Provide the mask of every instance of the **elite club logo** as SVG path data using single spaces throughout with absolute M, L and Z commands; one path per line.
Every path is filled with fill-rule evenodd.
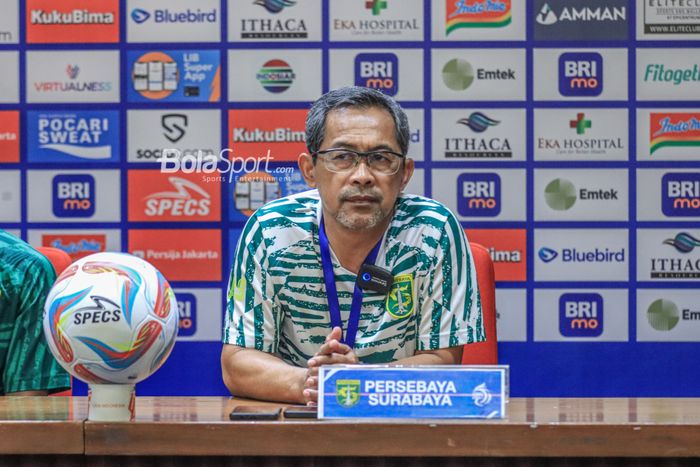
M 63 174 L 54 176 L 52 183 L 53 191 L 53 212 L 56 217 L 61 217 L 74 218 L 78 217 L 83 218 L 92 217 L 95 212 L 95 181 L 92 175 L 86 174 Z
M 680 232 L 673 238 L 664 240 L 663 243 L 664 244 L 673 246 L 678 252 L 683 253 L 689 253 L 693 251 L 695 247 L 700 247 L 700 239 L 695 238 L 690 234 L 686 232 Z
M 179 142 L 186 134 L 188 126 L 188 114 L 170 113 L 172 114 L 165 114 L 161 116 L 161 125 L 164 130 L 163 134 L 167 140 L 173 143 Z
M 545 189 L 544 193 L 546 204 L 552 209 L 558 211 L 565 211 L 573 207 L 577 200 L 577 190 L 574 184 L 568 180 L 561 178 L 557 178 L 548 183 Z
M 446 36 L 457 29 L 466 28 L 500 28 L 511 24 L 512 19 L 511 4 L 511 0 L 459 0 L 455 1 L 446 2 L 445 30 Z
M 296 77 L 291 67 L 286 61 L 279 59 L 273 59 L 264 63 L 256 75 L 256 78 L 266 91 L 277 94 L 286 91 L 293 83 Z
M 387 8 L 387 0 L 370 0 L 365 2 L 365 8 L 371 11 L 372 15 L 376 16 L 380 15 L 383 10 Z
M 456 91 L 462 91 L 467 89 L 473 82 L 475 78 L 474 71 L 471 64 L 465 60 L 456 58 L 450 60 L 443 66 L 442 73 L 442 78 L 445 85 L 450 89 Z
M 194 294 L 182 292 L 177 292 L 177 300 L 179 320 L 178 336 L 188 337 L 194 335 L 197 330 L 197 300 Z
M 569 127 L 576 130 L 577 135 L 585 135 L 586 129 L 590 129 L 592 126 L 591 120 L 587 120 L 584 113 L 578 113 L 576 119 L 569 122 Z
M 560 55 L 559 60 L 559 91 L 561 95 L 569 97 L 592 97 L 599 96 L 603 90 L 603 58 L 599 53 L 593 52 L 568 52 Z
M 284 8 L 293 6 L 296 4 L 296 0 L 254 0 L 253 4 L 261 6 L 265 8 L 269 13 L 276 14 L 282 11 Z
M 661 183 L 662 187 L 662 211 L 664 215 L 671 217 L 683 217 L 690 216 L 695 217 L 700 216 L 700 173 L 667 173 L 663 175 Z
M 561 335 L 565 337 L 599 337 L 603 332 L 603 319 L 604 315 L 603 298 L 600 294 L 594 293 L 565 293 L 560 296 L 559 303 L 559 327 Z
M 392 53 L 360 53 L 355 58 L 355 85 L 379 90 L 388 95 L 393 96 L 397 95 L 399 82 L 398 77 L 399 64 L 398 57 Z
M 652 155 L 659 150 L 665 148 L 671 149 L 684 147 L 687 148 L 700 148 L 700 112 L 666 112 L 660 113 L 652 112 L 650 115 L 650 154 Z
M 500 176 L 496 173 L 465 173 L 458 176 L 457 183 L 457 205 L 459 214 L 466 217 L 495 217 L 501 212 L 501 181 Z
M 680 320 L 680 314 L 677 305 L 672 301 L 664 299 L 657 299 L 649 305 L 646 313 L 647 321 L 652 328 L 658 331 L 669 331 L 675 328 Z

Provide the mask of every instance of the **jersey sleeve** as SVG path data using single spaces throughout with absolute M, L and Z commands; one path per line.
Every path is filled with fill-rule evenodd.
M 427 282 L 422 289 L 427 296 L 423 300 L 417 324 L 418 328 L 418 350 L 433 350 L 484 341 L 486 337 L 483 324 L 481 304 L 477 283 L 475 267 L 469 246 L 463 229 L 453 214 L 448 212 L 443 232 L 436 246 L 433 258 L 431 271 L 426 276 Z
M 254 214 L 246 225 L 239 239 L 229 279 L 227 299 L 227 308 L 223 336 L 223 343 L 273 353 L 277 352 L 279 337 L 279 306 L 274 293 L 272 279 L 267 270 L 267 253 L 262 226 Z
M 43 332 L 43 313 L 45 299 L 56 277 L 52 267 L 45 258 L 23 255 L 24 259 L 12 265 L 15 278 L 13 282 L 17 299 L 17 312 L 9 342 L 3 378 L 5 393 L 35 390 L 44 390 L 54 392 L 71 387 L 69 375 L 56 361 L 50 351 Z

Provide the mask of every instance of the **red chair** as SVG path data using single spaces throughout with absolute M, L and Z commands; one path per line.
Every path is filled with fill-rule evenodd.
M 47 257 L 53 266 L 57 276 L 61 274 L 73 261 L 67 253 L 57 248 L 49 247 L 36 247 L 36 250 L 43 254 L 46 258 Z M 51 396 L 72 396 L 72 388 L 61 392 L 51 394 Z
M 493 262 L 487 249 L 482 245 L 470 242 L 470 246 L 476 269 L 478 287 L 480 292 L 482 309 L 486 338 L 484 342 L 465 345 L 463 351 L 462 364 L 477 365 L 481 364 L 485 365 L 498 364 L 498 358 L 496 319 L 495 296 L 495 276 Z

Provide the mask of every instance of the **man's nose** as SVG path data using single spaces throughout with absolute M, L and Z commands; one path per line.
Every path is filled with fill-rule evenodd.
M 355 167 L 352 172 L 351 177 L 351 182 L 364 185 L 372 183 L 374 180 L 374 176 L 373 172 L 369 169 L 369 163 L 366 157 L 361 157 L 359 163 Z

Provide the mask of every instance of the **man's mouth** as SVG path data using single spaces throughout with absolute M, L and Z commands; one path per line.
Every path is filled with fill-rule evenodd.
M 379 202 L 378 198 L 370 196 L 351 196 L 353 197 L 346 198 L 346 201 L 354 203 L 377 203 Z

